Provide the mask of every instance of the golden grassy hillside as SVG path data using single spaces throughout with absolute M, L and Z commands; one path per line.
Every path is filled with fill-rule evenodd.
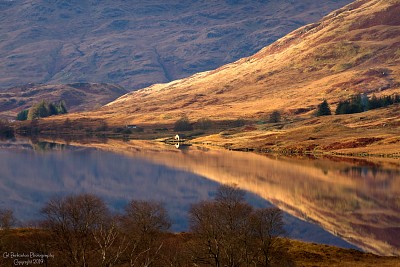
M 281 110 L 289 114 L 301 114 L 312 110 L 324 99 L 333 104 L 358 92 L 382 94 L 392 94 L 400 91 L 400 16 L 400 1 L 396 0 L 383 1 L 377 0 L 359 0 L 328 15 L 319 22 L 298 29 L 252 56 L 224 66 L 216 70 L 197 74 L 188 78 L 165 84 L 158 84 L 126 95 L 109 104 L 100 111 L 87 115 L 94 116 L 103 116 L 116 123 L 124 122 L 131 123 L 145 122 L 158 123 L 175 120 L 183 114 L 194 120 L 203 117 L 208 117 L 215 120 L 230 119 L 241 117 L 258 118 L 276 109 Z
M 231 120 L 242 118 L 255 122 L 264 121 L 273 110 L 280 110 L 284 118 L 283 123 L 276 125 L 255 125 L 196 139 L 195 142 L 219 145 L 235 149 L 253 149 L 296 152 L 314 151 L 328 151 L 337 153 L 378 154 L 398 155 L 400 151 L 400 142 L 398 136 L 400 130 L 399 105 L 357 114 L 314 118 L 313 114 L 317 106 L 323 99 L 327 99 L 333 111 L 338 102 L 358 93 L 385 95 L 400 94 L 400 0 L 359 0 L 333 12 L 318 22 L 298 29 L 252 56 L 221 67 L 213 71 L 200 73 L 187 78 L 164 84 L 157 84 L 125 95 L 94 112 L 67 115 L 72 120 L 107 121 L 108 125 L 140 124 L 148 128 L 155 125 L 171 125 L 184 114 L 193 122 L 200 118 L 208 118 L 214 121 Z M 45 128 L 65 120 L 65 116 L 44 121 Z
M 303 120 L 297 120 L 295 119 L 284 122 L 272 124 L 254 124 L 224 131 L 206 136 L 197 137 L 191 142 L 204 145 L 220 146 L 231 149 L 238 150 L 272 151 L 284 153 L 310 153 L 329 152 L 334 154 L 355 155 L 367 155 L 400 157 L 400 138 L 398 133 L 400 132 L 400 105 L 395 105 L 389 108 L 377 109 L 362 113 L 343 115 L 327 116 L 311 118 Z

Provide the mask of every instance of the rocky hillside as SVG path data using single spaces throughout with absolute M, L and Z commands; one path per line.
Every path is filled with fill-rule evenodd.
M 350 0 L 326 0 L 314 1 L 310 0 L 294 1 L 290 0 L 250 1 L 233 0 L 209 1 L 180 0 L 166 1 L 155 0 L 147 1 L 126 1 L 120 0 L 110 1 L 90 0 L 86 1 L 22 0 L 0 0 L 0 89 L 32 83 L 50 84 L 84 82 L 95 82 L 119 84 L 129 89 L 142 88 L 154 83 L 167 82 L 202 71 L 213 69 L 222 65 L 252 54 L 296 28 L 319 19 L 325 14 L 352 1 Z
M 103 117 L 114 116 L 118 121 L 135 122 L 172 122 L 185 113 L 191 120 L 206 117 L 213 119 L 262 118 L 277 109 L 288 115 L 300 115 L 310 113 L 325 98 L 333 106 L 341 99 L 345 99 L 359 92 L 367 94 L 385 94 L 389 95 L 400 92 L 400 0 L 359 0 L 331 13 L 318 22 L 299 28 L 251 57 L 245 58 L 212 71 L 200 73 L 188 78 L 164 84 L 155 85 L 126 95 L 111 103 L 101 111 L 91 115 Z
M 88 111 L 101 106 L 117 98 L 122 95 L 128 93 L 125 89 L 119 86 L 107 84 L 75 83 L 74 84 L 54 85 L 40 85 L 30 84 L 23 86 L 10 88 L 5 92 L 0 92 L 0 116 L 3 117 L 14 118 L 19 111 L 29 108 L 42 100 L 46 100 L 48 102 L 64 101 L 69 112 Z

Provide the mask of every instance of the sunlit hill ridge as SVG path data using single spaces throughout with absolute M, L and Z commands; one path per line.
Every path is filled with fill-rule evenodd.
M 215 70 L 196 74 L 190 77 L 164 84 L 157 84 L 125 95 L 94 112 L 76 114 L 68 116 L 71 120 L 80 119 L 105 120 L 110 125 L 118 125 L 137 124 L 141 125 L 172 124 L 184 114 L 193 122 L 201 118 L 208 118 L 214 121 L 231 120 L 242 118 L 255 122 L 262 121 L 274 110 L 279 110 L 282 114 L 285 122 L 280 127 L 256 126 L 240 131 L 214 135 L 198 139 L 197 142 L 221 145 L 232 148 L 269 148 L 277 150 L 304 151 L 319 149 L 346 153 L 351 150 L 360 153 L 389 153 L 393 155 L 400 152 L 398 133 L 400 125 L 399 106 L 395 105 L 388 108 L 370 111 L 359 114 L 314 118 L 314 113 L 319 103 L 326 98 L 333 112 L 338 102 L 359 93 L 369 96 L 393 95 L 400 92 L 400 1 L 359 0 L 331 13 L 318 22 L 302 27 L 286 36 L 252 56 L 221 67 Z M 65 116 L 48 121 L 52 124 L 57 121 L 65 121 Z M 43 124 L 46 128 L 46 120 Z
M 252 56 L 224 66 L 213 71 L 200 73 L 191 77 L 165 84 L 158 84 L 121 97 L 96 113 L 86 114 L 92 116 L 103 116 L 116 123 L 121 121 L 164 122 L 175 118 L 183 113 L 194 119 L 205 116 L 215 119 L 229 119 L 240 117 L 258 117 L 275 109 L 281 110 L 290 114 L 314 110 L 317 104 L 324 99 L 333 104 L 358 92 L 369 94 L 392 94 L 400 90 L 400 72 L 399 68 L 400 54 L 400 2 L 396 0 L 387 1 L 371 0 L 362 0 L 353 3 L 328 15 L 320 21 L 298 29 Z

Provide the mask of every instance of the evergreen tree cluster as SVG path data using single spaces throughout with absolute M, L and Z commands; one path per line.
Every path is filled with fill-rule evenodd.
M 276 123 L 280 122 L 281 118 L 281 113 L 278 111 L 277 110 L 273 111 L 270 115 L 269 120 L 270 123 Z
M 66 109 L 64 101 L 61 101 L 52 103 L 48 103 L 44 100 L 34 105 L 29 109 L 21 110 L 23 111 L 19 112 L 16 119 L 21 121 L 26 120 L 32 120 L 40 118 L 48 117 L 48 116 L 64 114 L 68 113 L 67 109 Z
M 378 98 L 374 95 L 373 95 L 369 101 L 369 109 L 375 109 L 379 108 L 384 107 L 398 103 L 400 103 L 400 95 L 386 96 L 382 96 Z
M 400 96 L 398 95 L 376 97 L 374 94 L 370 99 L 365 95 L 359 94 L 354 96 L 347 100 L 341 101 L 338 104 L 335 114 L 350 114 L 363 112 L 369 110 L 375 109 L 392 105 L 396 103 L 400 103 Z
M 329 105 L 325 99 L 318 107 L 316 114 L 316 116 L 324 116 L 331 115 L 331 111 Z

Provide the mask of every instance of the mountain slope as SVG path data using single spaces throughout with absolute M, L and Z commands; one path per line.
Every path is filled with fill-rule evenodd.
M 215 68 L 256 52 L 261 48 L 301 25 L 317 20 L 330 11 L 350 2 L 352 0 L 328 0 L 314 1 L 310 0 L 294 1 L 289 0 L 251 1 L 193 1 L 182 0 L 164 1 L 159 0 L 143 1 L 100 1 L 96 0 L 80 1 L 16 0 L 12 1 L 0 0 L 0 76 L 0 89 L 30 83 L 52 83 L 97 82 L 116 83 L 130 89 L 141 88 L 157 82 L 164 82 L 188 76 L 194 73 Z
M 300 114 L 314 109 L 323 99 L 327 99 L 330 104 L 334 104 L 339 100 L 360 92 L 368 94 L 391 94 L 400 92 L 400 6 L 400 0 L 359 0 L 328 15 L 319 22 L 298 29 L 252 56 L 221 67 L 213 71 L 200 73 L 184 79 L 165 84 L 158 84 L 124 96 L 109 104 L 97 113 L 92 113 L 91 116 L 107 117 L 115 123 L 131 123 L 142 122 L 161 123 L 174 121 L 184 113 L 194 120 L 203 117 L 208 117 L 212 119 L 259 118 L 276 109 L 282 110 L 287 115 Z

